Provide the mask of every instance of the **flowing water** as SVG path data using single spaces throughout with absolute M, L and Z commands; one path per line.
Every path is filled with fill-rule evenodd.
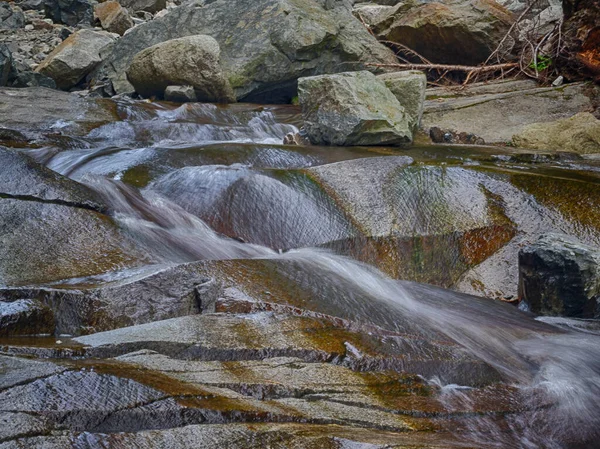
M 33 150 L 32 154 L 51 168 L 84 183 L 101 194 L 117 223 L 146 253 L 150 263 L 163 266 L 199 260 L 248 259 L 274 259 L 292 263 L 295 268 L 287 274 L 297 281 L 309 281 L 314 289 L 331 289 L 327 300 L 353 310 L 355 319 L 401 332 L 403 323 L 407 322 L 421 334 L 443 334 L 495 368 L 507 384 L 517 387 L 523 398 L 523 413 L 499 421 L 496 416 L 479 416 L 474 408 L 466 444 L 504 448 L 541 448 L 598 447 L 600 439 L 600 331 L 578 320 L 560 319 L 536 320 L 516 309 L 425 285 L 414 291 L 369 265 L 315 246 L 357 236 L 357 226 L 333 206 L 330 198 L 300 175 L 302 169 L 333 162 L 381 155 L 382 150 L 285 147 L 279 144 L 286 133 L 297 131 L 298 119 L 296 109 L 239 105 L 226 108 L 191 103 L 177 108 L 160 104 L 124 103 L 118 107 L 123 120 L 93 130 L 73 148 Z M 512 222 L 535 214 L 568 232 L 577 227 L 564 218 L 566 212 L 550 211 L 523 190 L 469 168 L 483 165 L 467 149 L 443 150 L 428 148 L 403 151 L 421 166 L 425 160 L 432 161 L 431 170 L 446 170 L 446 184 L 440 186 L 450 205 L 466 194 L 452 182 L 452 176 L 470 176 L 503 194 L 503 205 L 514 203 Z M 469 385 L 451 382 L 440 375 L 427 380 L 439 388 L 447 410 L 470 409 Z M 552 163 L 545 169 L 560 170 L 564 178 L 594 167 Z M 501 158 L 490 165 L 506 171 L 528 172 L 529 166 Z M 471 203 L 472 217 L 480 214 L 486 203 L 485 198 Z M 598 235 L 583 225 L 579 232 L 594 243 Z M 126 273 L 111 273 L 96 279 L 113 280 Z M 431 229 L 418 220 L 403 225 L 407 226 Z M 431 200 L 421 196 L 416 204 L 427 208 Z M 534 217 L 526 223 L 528 227 L 544 226 Z M 453 159 L 458 162 L 457 168 L 443 168 Z M 489 162 L 489 149 L 480 150 Z M 399 196 L 407 189 L 398 183 Z

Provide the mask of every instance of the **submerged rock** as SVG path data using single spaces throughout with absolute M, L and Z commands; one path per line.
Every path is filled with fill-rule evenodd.
M 167 14 L 150 22 L 138 26 L 116 43 L 101 68 L 95 75 L 96 80 L 109 79 L 116 93 L 128 93 L 134 91 L 125 74 L 136 54 L 148 47 L 176 38 L 201 34 L 213 37 L 220 45 L 223 70 L 231 85 L 238 100 L 254 102 L 279 102 L 288 103 L 296 94 L 296 81 L 299 77 L 336 72 L 352 69 L 364 69 L 366 63 L 392 63 L 396 61 L 394 53 L 378 42 L 351 13 L 349 5 L 344 2 L 320 2 L 313 0 L 219 0 L 208 2 L 201 7 L 191 4 L 170 10 Z
M 84 29 L 71 35 L 50 53 L 46 59 L 36 68 L 36 72 L 40 73 L 53 79 L 59 88 L 65 90 L 75 86 L 81 82 L 85 76 L 93 70 L 102 60 L 100 53 L 103 49 L 114 41 L 118 35 L 101 31 L 95 31 Z
M 299 94 L 299 102 L 302 107 L 304 122 L 304 127 L 308 137 L 313 144 L 348 146 L 355 145 L 402 145 L 412 142 L 411 119 L 397 99 L 381 80 L 371 73 L 363 71 L 303 78 L 299 80 L 298 88 Z
M 218 42 L 210 36 L 202 35 L 196 35 L 167 41 L 148 48 L 135 55 L 130 66 L 127 71 L 127 77 L 140 95 L 147 96 L 162 96 L 168 86 L 175 85 L 188 85 L 193 86 L 198 101 L 217 102 L 226 103 L 236 101 L 232 88 L 223 71 L 220 58 L 221 52 Z
M 513 136 L 513 143 L 520 147 L 547 150 L 573 152 L 581 154 L 600 153 L 600 121 L 595 116 L 588 112 L 581 112 L 569 118 L 557 120 L 558 121 L 543 123 L 534 123 L 526 126 L 520 133 Z
M 541 236 L 535 243 L 519 251 L 519 295 L 534 313 L 546 315 L 563 316 L 583 318 L 600 318 L 600 252 L 598 248 L 583 244 L 576 239 L 565 235 L 549 234 Z

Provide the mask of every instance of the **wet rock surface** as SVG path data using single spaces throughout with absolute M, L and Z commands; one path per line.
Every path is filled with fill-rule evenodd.
M 523 300 L 533 312 L 546 315 L 553 315 L 586 318 L 600 318 L 600 308 L 598 303 L 599 293 L 599 270 L 600 254 L 596 248 L 585 245 L 573 238 L 566 235 L 548 234 L 543 236 L 531 245 L 522 249 L 519 253 L 519 294 Z

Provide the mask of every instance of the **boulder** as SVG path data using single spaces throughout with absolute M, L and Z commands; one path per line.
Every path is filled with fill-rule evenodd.
M 95 68 L 102 60 L 100 53 L 104 48 L 110 44 L 116 39 L 117 35 L 101 31 L 95 31 L 83 29 L 71 35 L 50 53 L 46 59 L 35 69 L 36 72 L 51 78 L 56 82 L 58 88 L 66 90 L 79 84 L 87 74 Z
M 131 12 L 144 11 L 149 12 L 153 14 L 166 8 L 167 4 L 167 0 L 119 0 L 119 3 L 126 8 Z
M 212 36 L 220 45 L 223 70 L 229 80 L 237 99 L 252 102 L 288 103 L 297 93 L 297 81 L 299 77 L 353 70 L 365 69 L 367 63 L 395 63 L 397 59 L 392 51 L 377 41 L 353 15 L 347 2 L 321 2 L 314 0 L 216 0 L 199 7 L 189 3 L 171 10 L 164 16 L 136 27 L 115 44 L 106 60 L 95 74 L 94 79 L 101 81 L 108 79 L 116 93 L 130 93 L 135 90 L 126 77 L 126 72 L 135 56 L 145 48 L 176 38 L 200 34 Z
M 302 78 L 298 82 L 299 101 L 302 108 L 306 133 L 313 144 L 348 146 L 355 145 L 400 145 L 412 142 L 411 119 L 394 95 L 383 82 L 370 72 L 362 71 Z
M 193 102 L 197 101 L 197 97 L 194 88 L 191 86 L 168 86 L 165 90 L 164 95 L 164 99 L 168 101 L 179 102 Z
M 529 307 L 531 311 L 538 314 L 584 318 L 600 318 L 600 252 L 598 248 L 583 244 L 573 237 L 556 234 L 547 234 L 542 236 L 535 242 L 519 251 L 519 294 L 522 299 Z
M 553 122 L 529 124 L 520 133 L 513 136 L 513 142 L 517 147 L 548 150 L 574 152 L 579 154 L 600 153 L 600 121 L 589 112 L 581 112 L 569 118 L 561 119 Z
M 422 118 L 427 80 L 425 73 L 418 71 L 402 71 L 378 75 L 378 78 L 383 81 L 388 88 L 398 100 L 409 116 L 411 129 L 418 127 Z
M 4 86 L 7 84 L 12 67 L 12 56 L 10 50 L 6 44 L 0 44 L 0 86 Z
M 100 21 L 102 28 L 109 32 L 123 35 L 126 31 L 134 26 L 133 22 L 126 9 L 117 2 L 115 1 L 107 1 L 94 6 L 94 16 Z
M 127 72 L 127 77 L 140 95 L 145 96 L 162 96 L 166 88 L 171 85 L 191 85 L 194 89 L 198 101 L 227 103 L 235 101 L 234 93 L 221 67 L 219 43 L 210 36 L 202 35 L 196 35 L 167 41 L 145 49 L 135 56 Z
M 45 0 L 44 5 L 44 9 L 46 16 L 50 18 L 56 23 L 60 23 L 71 26 L 75 26 L 79 24 L 86 24 L 91 25 L 93 22 L 93 5 L 91 0 Z
M 380 39 L 405 45 L 435 63 L 476 65 L 485 61 L 494 50 L 508 31 L 513 21 L 512 14 L 493 0 L 448 0 L 439 2 L 417 3 L 408 2 L 399 4 L 371 27 Z
M 44 6 L 45 0 L 23 0 L 19 2 L 19 7 L 24 11 L 34 10 L 35 11 L 42 11 L 44 10 Z
M 25 17 L 22 10 L 20 8 L 13 6 L 6 2 L 2 2 L 0 5 L 0 29 L 12 29 L 23 28 L 25 25 Z

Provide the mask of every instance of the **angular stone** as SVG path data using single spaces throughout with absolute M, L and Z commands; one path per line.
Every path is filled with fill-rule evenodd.
M 7 84 L 12 68 L 12 56 L 10 50 L 6 44 L 0 44 L 0 86 L 4 86 Z
M 552 122 L 528 124 L 519 134 L 514 135 L 512 140 L 515 145 L 519 147 L 545 150 L 562 151 L 566 151 L 581 154 L 600 153 L 600 121 L 595 116 L 588 112 L 582 112 L 576 114 L 569 118 L 562 119 Z
M 598 248 L 583 244 L 576 239 L 565 235 L 547 234 L 542 236 L 531 245 L 522 249 L 519 253 L 519 295 L 534 313 L 546 315 L 565 316 L 583 318 L 600 318 L 600 252 Z
M 0 377 L 0 391 L 6 390 L 12 387 L 35 381 L 36 379 L 48 377 L 64 371 L 65 368 L 50 362 L 30 360 L 26 358 L 22 358 L 0 355 L 0 373 L 3 373 Z
M 287 103 L 296 95 L 296 81 L 299 77 L 336 72 L 352 69 L 364 69 L 366 63 L 392 63 L 397 60 L 392 51 L 376 41 L 352 15 L 349 5 L 345 2 L 319 2 L 311 0 L 239 0 L 233 3 L 225 0 L 207 2 L 203 7 L 188 4 L 172 10 L 162 17 L 138 26 L 116 43 L 111 53 L 95 75 L 96 80 L 109 79 L 116 93 L 125 93 L 134 91 L 125 74 L 135 55 L 146 48 L 169 40 L 186 36 L 202 34 L 212 36 L 220 45 L 223 70 L 227 76 L 238 100 L 254 102 Z
M 383 81 L 388 88 L 398 100 L 410 117 L 410 124 L 412 130 L 420 125 L 424 107 L 425 91 L 427 83 L 427 79 L 425 73 L 418 71 L 401 71 L 378 75 L 378 78 Z
M 126 9 L 121 6 L 117 1 L 107 1 L 94 6 L 94 16 L 100 21 L 102 28 L 109 32 L 118 34 L 122 36 L 127 30 L 133 27 L 133 22 Z
M 153 14 L 166 8 L 167 4 L 167 0 L 119 0 L 119 3 L 123 6 L 127 8 L 130 12 L 145 11 L 149 12 Z
M 91 0 L 44 0 L 44 9 L 47 17 L 51 18 L 56 23 L 61 23 L 71 26 L 75 26 L 81 23 L 91 25 L 93 21 L 93 6 Z
M 127 77 L 138 93 L 144 96 L 162 96 L 167 87 L 173 85 L 189 85 L 193 87 L 198 101 L 221 102 L 225 103 L 235 101 L 235 96 L 221 66 L 221 53 L 218 42 L 210 36 L 196 35 L 167 41 L 145 49 L 135 56 L 127 72 Z
M 8 2 L 2 2 L 0 5 L 0 29 L 14 29 L 23 28 L 25 24 L 25 17 L 22 10 L 18 7 L 10 5 Z
M 165 90 L 164 94 L 164 98 L 166 101 L 179 102 L 196 102 L 197 100 L 196 94 L 192 86 L 168 86 Z
M 298 81 L 299 103 L 302 107 L 306 133 L 313 144 L 338 145 L 398 145 L 407 144 L 412 141 L 412 133 L 410 127 L 410 118 L 396 98 L 381 80 L 369 72 L 363 71 L 303 78 Z
M 75 86 L 81 82 L 85 76 L 97 66 L 103 60 L 100 56 L 100 52 L 115 40 L 118 35 L 110 33 L 83 29 L 71 35 L 50 53 L 46 59 L 37 67 L 35 71 L 51 78 L 55 81 L 58 87 L 65 90 Z

